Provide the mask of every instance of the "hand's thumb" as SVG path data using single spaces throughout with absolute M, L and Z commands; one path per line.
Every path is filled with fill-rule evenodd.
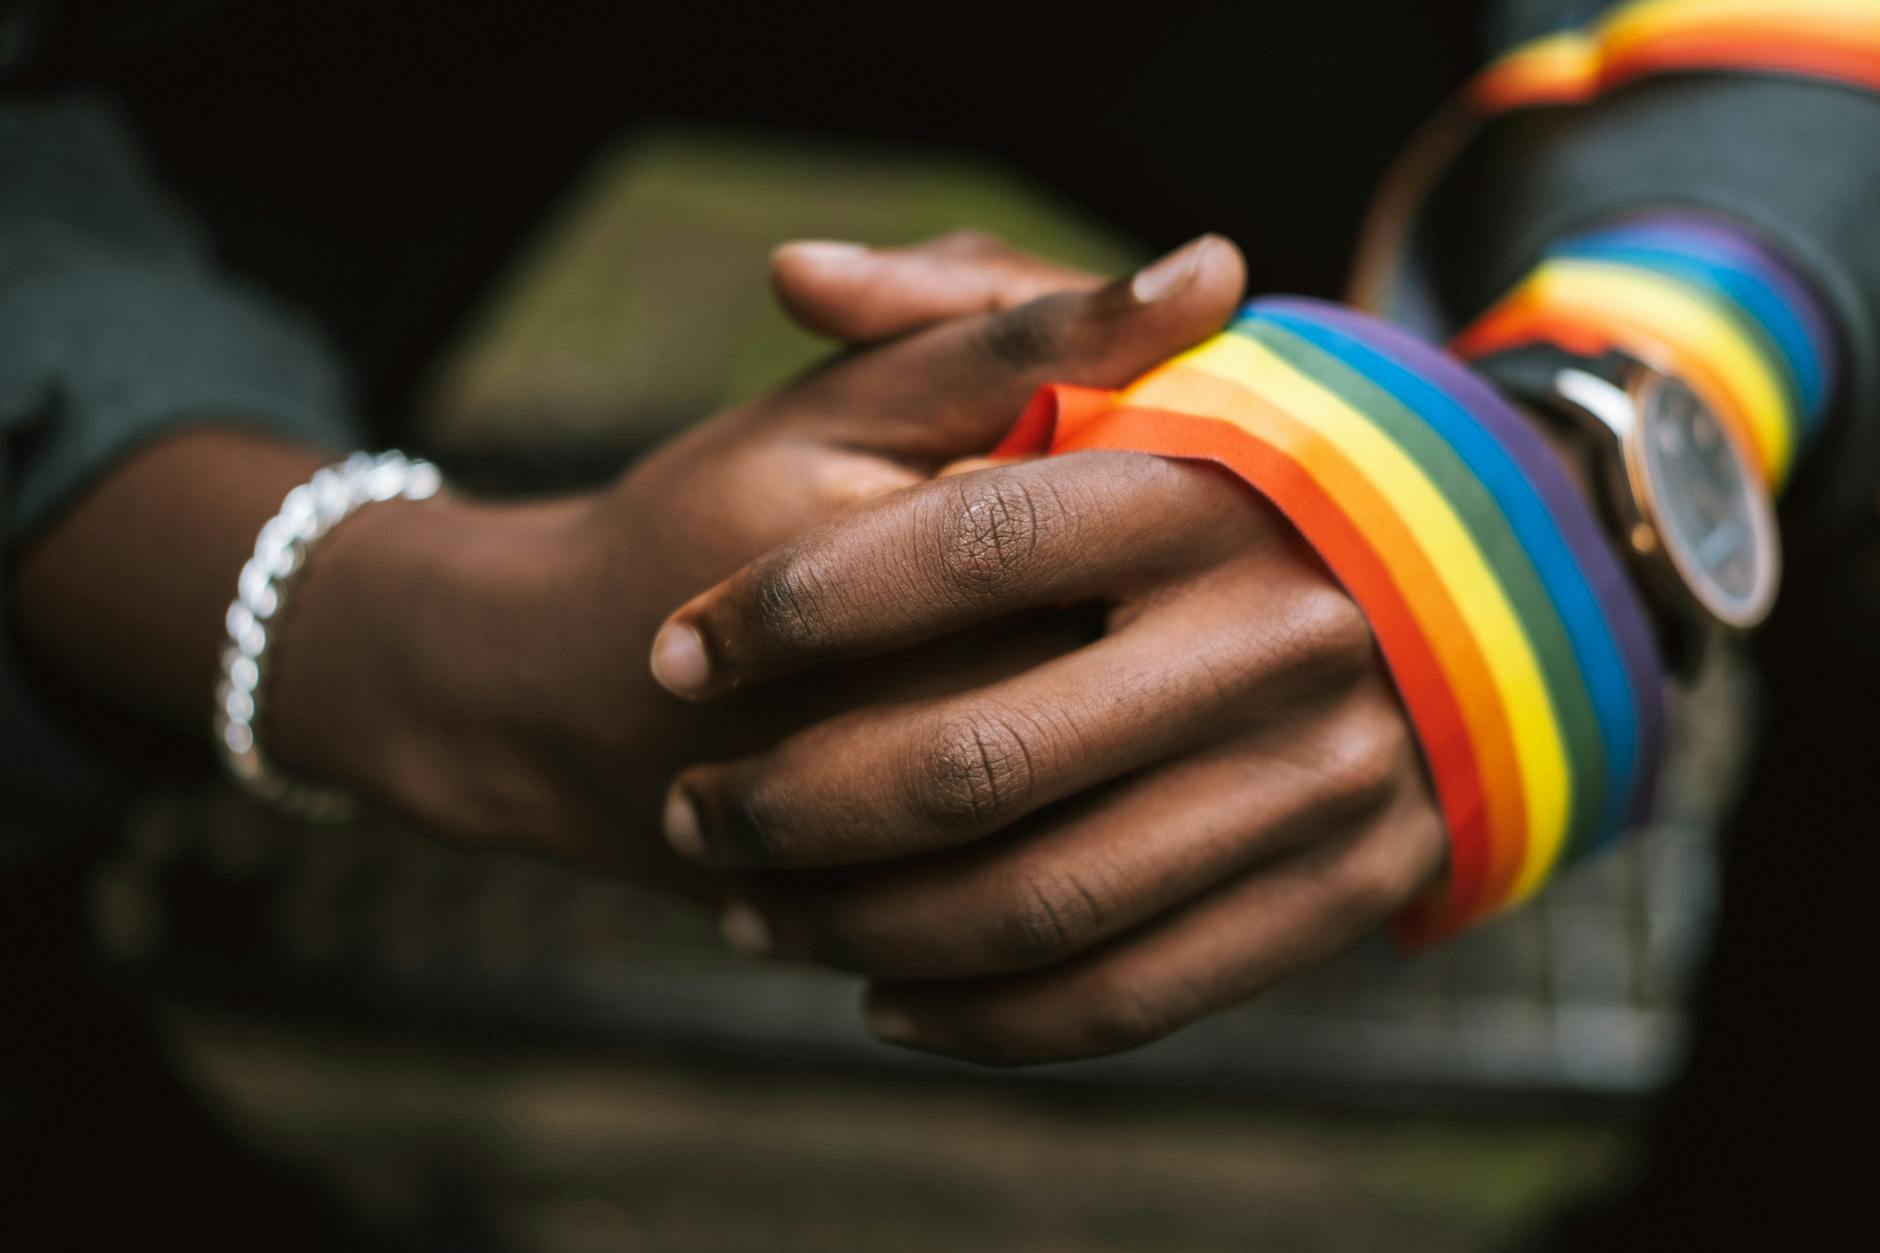
M 1102 284 L 1101 278 L 1016 249 L 980 232 L 958 231 L 905 247 L 876 248 L 836 241 L 793 241 L 777 247 L 771 258 L 771 283 L 781 305 L 801 326 L 851 345 L 873 344 L 953 319 L 1001 311 L 1056 291 L 1094 289 Z
M 930 470 L 956 458 L 986 452 L 1015 420 L 1032 393 L 1046 382 L 1061 382 L 1100 387 L 1119 387 L 1220 330 L 1238 305 L 1246 279 L 1239 250 L 1224 238 L 1207 234 L 1127 277 L 1090 292 L 1058 292 L 1001 312 L 948 323 L 838 365 L 807 384 L 840 390 L 841 400 L 824 411 L 843 413 L 844 438 Z

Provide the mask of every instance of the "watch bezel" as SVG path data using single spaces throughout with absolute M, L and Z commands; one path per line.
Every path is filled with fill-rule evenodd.
M 1678 380 L 1648 364 L 1627 359 L 1612 380 L 1580 368 L 1561 369 L 1554 386 L 1559 399 L 1597 419 L 1616 440 L 1621 456 L 1603 458 L 1605 495 L 1616 516 L 1621 541 L 1638 572 L 1659 593 L 1687 605 L 1699 622 L 1734 634 L 1751 630 L 1768 618 L 1782 578 L 1778 527 L 1768 492 L 1755 489 L 1760 479 L 1735 433 L 1722 421 L 1716 423 L 1746 484 L 1752 543 L 1756 550 L 1756 585 L 1746 598 L 1717 595 L 1715 578 L 1700 566 L 1688 564 L 1681 544 L 1668 541 L 1660 519 L 1666 516 L 1646 458 L 1646 420 L 1657 391 Z

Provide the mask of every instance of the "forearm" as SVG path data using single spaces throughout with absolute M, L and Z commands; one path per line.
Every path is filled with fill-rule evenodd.
M 629 698 L 612 705 L 606 728 L 580 724 L 595 685 L 614 687 L 624 662 L 593 654 L 610 629 L 632 636 L 626 617 L 583 570 L 593 551 L 586 525 L 595 505 L 587 496 L 528 503 L 493 503 L 446 495 L 423 502 L 389 502 L 363 508 L 318 543 L 298 579 L 280 627 L 267 698 L 271 721 L 262 729 L 273 753 L 289 768 L 376 795 L 428 825 L 463 836 L 507 843 L 523 836 L 575 845 L 589 842 L 595 833 L 560 829 L 577 809 L 543 790 L 564 763 L 552 756 L 578 739 L 604 736 L 630 759 L 652 711 Z
M 183 430 L 136 453 L 81 498 L 18 555 L 12 578 L 16 632 L 30 660 L 80 690 L 178 727 L 205 728 L 226 609 L 260 526 L 278 507 L 282 496 L 326 460 L 319 452 L 250 432 L 205 427 Z
M 517 779 L 531 773 L 531 738 L 581 702 L 555 686 L 566 670 L 556 655 L 584 601 L 569 584 L 585 498 L 510 506 L 445 497 L 425 502 L 386 501 L 363 508 L 314 544 L 280 615 L 272 621 L 260 730 L 270 755 L 291 771 L 366 792 L 456 831 L 515 826 Z M 288 492 L 332 458 L 291 442 L 209 425 L 188 429 L 152 443 L 101 479 L 19 554 L 10 587 L 19 641 L 32 665 L 108 708 L 129 708 L 195 737 L 206 737 L 226 612 L 258 532 Z M 617 732 L 623 738 L 643 724 L 642 711 L 623 707 Z
M 56 830 L 102 821 L 121 797 L 124 777 L 99 754 L 98 723 L 76 728 L 80 707 L 94 707 L 107 721 L 127 706 L 175 723 L 202 722 L 218 609 L 255 527 L 316 454 L 285 451 L 342 448 L 356 439 L 345 368 L 313 328 L 265 295 L 218 269 L 196 224 L 145 165 L 128 118 L 97 99 L 10 101 L 0 114 L 0 367 L 0 584 L 6 621 L 0 632 L 0 734 L 10 749 L 0 762 L 0 795 L 20 821 Z M 241 459 L 209 450 L 246 441 Z M 225 428 L 210 440 L 205 418 Z

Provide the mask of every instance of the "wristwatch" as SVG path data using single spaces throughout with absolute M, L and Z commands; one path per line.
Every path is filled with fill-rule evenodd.
M 1768 617 L 1780 581 L 1780 545 L 1771 497 L 1733 436 L 1707 404 L 1681 380 L 1619 351 L 1590 358 L 1541 342 L 1500 351 L 1471 363 L 1510 397 L 1555 424 L 1570 446 L 1584 456 L 1600 511 L 1657 621 L 1670 663 L 1689 672 L 1711 639 L 1752 629 Z

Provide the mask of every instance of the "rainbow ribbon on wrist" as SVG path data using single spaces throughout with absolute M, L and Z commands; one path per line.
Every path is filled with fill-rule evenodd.
M 1593 356 L 1617 348 L 1684 379 L 1720 418 L 1772 493 L 1786 484 L 1800 452 L 1820 434 L 1834 390 L 1837 348 L 1818 300 L 1775 256 L 1748 234 L 1719 219 L 1690 213 L 1656 213 L 1618 221 L 1555 241 L 1525 278 L 1454 340 L 1454 351 L 1469 359 L 1537 340 Z
M 1820 80 L 1866 91 L 1880 90 L 1880 4 L 1874 0 L 1633 0 L 1613 5 L 1585 25 L 1544 34 L 1504 52 L 1471 79 L 1451 106 L 1437 113 L 1405 149 L 1381 185 L 1361 235 L 1352 289 L 1359 306 L 1422 322 L 1430 312 L 1421 279 L 1405 261 L 1413 221 L 1431 189 L 1484 125 L 1499 117 L 1531 109 L 1594 104 L 1614 91 L 1668 76 L 1723 73 Z
M 1115 393 L 1057 385 L 1040 391 L 998 453 L 1115 449 L 1214 461 L 1237 473 L 1285 513 L 1366 613 L 1426 756 L 1452 842 L 1448 881 L 1402 920 L 1399 933 L 1413 942 L 1431 939 L 1530 895 L 1562 860 L 1610 841 L 1649 803 L 1663 733 L 1662 667 L 1643 610 L 1588 506 L 1526 419 L 1455 359 L 1385 322 L 1322 302 L 1277 298 L 1251 302 L 1225 332 Z

